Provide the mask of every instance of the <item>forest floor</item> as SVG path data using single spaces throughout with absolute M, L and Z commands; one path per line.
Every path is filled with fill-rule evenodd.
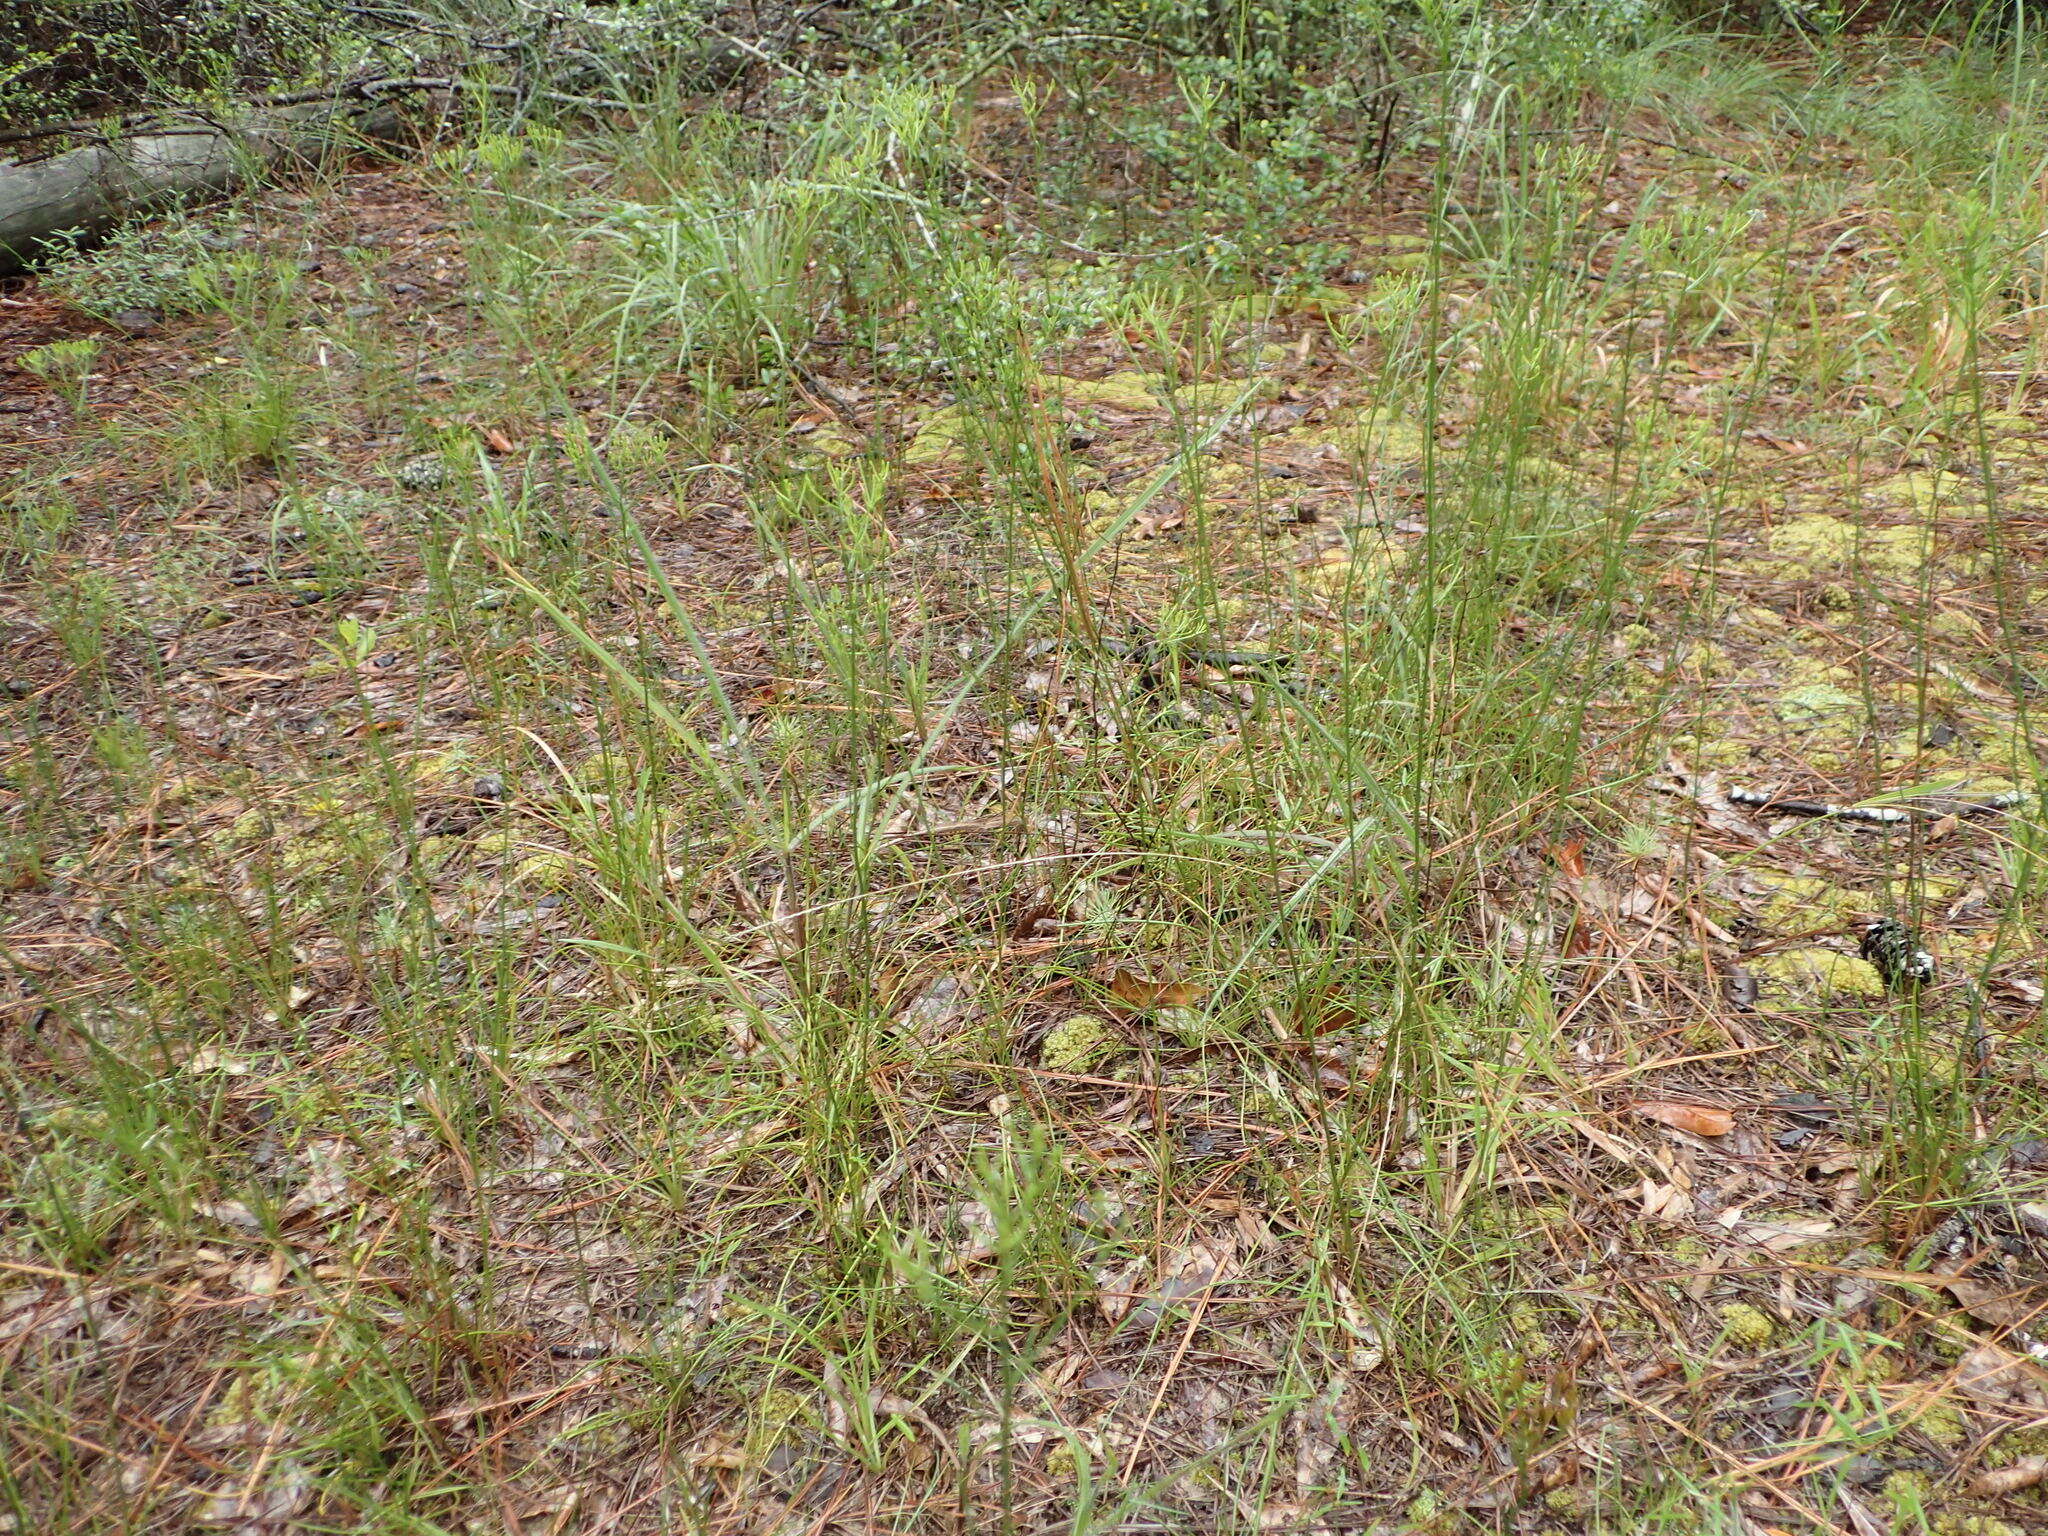
M 0 289 L 5 1079 L 0 1145 L 0 1519 L 26 1530 L 647 1531 L 2048 1531 L 2048 1109 L 2042 1091 L 2041 691 L 2048 686 L 2048 437 L 2041 385 L 2048 124 L 2017 65 L 2003 78 L 1925 42 L 1841 69 L 1666 49 L 1558 130 L 1405 150 L 1350 198 L 1293 209 L 1278 283 L 1169 260 L 1176 243 L 1248 240 L 1230 150 L 1189 150 L 1171 93 L 1130 82 L 1151 162 L 1029 78 L 941 110 L 906 86 L 846 90 L 753 148 L 741 120 L 448 136 L 417 165 L 361 163 L 155 226 L 52 279 Z

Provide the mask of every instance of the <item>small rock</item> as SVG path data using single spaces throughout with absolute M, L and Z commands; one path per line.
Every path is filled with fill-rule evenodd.
M 2036 1170 L 2048 1167 L 2048 1142 L 2032 1138 L 2024 1138 L 2011 1143 L 2004 1153 L 2007 1167 L 2019 1169 Z

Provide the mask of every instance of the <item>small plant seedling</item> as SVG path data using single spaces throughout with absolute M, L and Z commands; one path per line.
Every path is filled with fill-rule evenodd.
M 93 336 L 79 336 L 47 343 L 20 354 L 17 361 L 24 369 L 65 392 L 75 410 L 83 411 L 89 379 L 102 350 L 101 338 Z

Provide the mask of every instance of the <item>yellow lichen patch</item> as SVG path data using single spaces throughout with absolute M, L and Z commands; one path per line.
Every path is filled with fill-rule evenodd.
M 1075 1014 L 1064 1020 L 1048 1032 L 1042 1044 L 1040 1057 L 1042 1066 L 1051 1071 L 1076 1072 L 1100 1058 L 1112 1043 L 1113 1038 L 1105 1021 L 1092 1014 Z
M 1097 489 L 1086 492 L 1082 498 L 1082 508 L 1086 520 L 1083 528 L 1090 537 L 1098 537 L 1109 531 L 1123 514 L 1128 498 L 1106 490 Z
M 575 764 L 570 776 L 574 784 L 588 791 L 605 792 L 631 784 L 636 776 L 636 767 L 630 760 L 615 754 L 600 751 Z
M 1236 296 L 1221 303 L 1213 313 L 1224 322 L 1267 321 L 1286 314 L 1303 313 L 1325 316 L 1355 307 L 1356 299 L 1344 290 L 1326 285 L 1309 292 L 1286 294 L 1257 294 Z
M 1381 240 L 1384 251 L 1377 259 L 1382 267 L 1398 270 L 1419 270 L 1429 266 L 1432 259 L 1432 242 L 1429 236 L 1395 233 L 1382 235 Z
M 842 458 L 854 456 L 862 451 L 865 445 L 842 425 L 836 422 L 826 422 L 818 425 L 810 432 L 796 439 L 796 446 L 800 452 L 828 458 Z
M 750 1464 L 762 1463 L 787 1441 L 803 1431 L 814 1427 L 818 1421 L 817 1413 L 805 1398 L 787 1388 L 775 1387 L 767 1390 L 754 1399 L 745 1436 L 744 1452 Z
M 520 846 L 517 834 L 505 829 L 488 829 L 469 839 L 472 856 L 479 860 L 511 858 L 517 852 Z
M 1174 405 L 1184 411 L 1205 415 L 1232 407 L 1242 400 L 1249 403 L 1273 392 L 1274 384 L 1269 378 L 1250 381 L 1239 379 L 1224 379 L 1184 385 L 1173 393 Z
M 1803 998 L 1831 995 L 1878 997 L 1885 994 L 1884 983 L 1874 968 L 1860 958 L 1817 946 L 1808 946 L 1781 951 L 1752 960 L 1750 970 L 1765 984 L 1775 984 Z
M 1918 726 L 1890 734 L 1879 745 L 1882 762 L 1888 769 L 1913 762 L 1928 767 L 1947 765 L 1957 760 L 1956 752 L 1947 748 L 1936 748 L 1926 745 L 1926 728 Z
M 1829 683 L 1806 683 L 1782 690 L 1774 700 L 1773 709 L 1787 725 L 1809 730 L 1833 732 L 1860 727 L 1864 718 L 1864 702 L 1855 695 Z
M 1866 912 L 1871 904 L 1869 897 L 1818 878 L 1786 874 L 1775 871 L 1757 871 L 1753 878 L 1767 893 L 1757 915 L 1772 933 L 1810 932 L 1819 928 L 1845 926 Z
M 1123 370 L 1095 380 L 1084 380 L 1049 374 L 1041 377 L 1046 394 L 1072 404 L 1086 405 L 1127 413 L 1151 412 L 1161 409 L 1164 384 L 1159 375 Z
M 1369 405 L 1350 410 L 1334 411 L 1324 423 L 1294 429 L 1279 436 L 1278 442 L 1311 445 L 1333 445 L 1359 452 L 1370 461 L 1381 463 L 1409 463 L 1423 458 L 1429 439 L 1423 428 L 1409 419 L 1378 406 Z
M 1515 467 L 1517 474 L 1527 484 L 1536 486 L 1567 487 L 1577 485 L 1583 477 L 1570 466 L 1555 459 L 1532 456 L 1522 459 Z
M 965 462 L 969 414 L 963 406 L 954 405 L 937 409 L 925 417 L 903 455 L 904 465 L 912 467 L 937 467 Z
M 459 747 L 427 749 L 403 755 L 394 753 L 392 764 L 416 782 L 449 777 L 460 777 L 473 769 L 474 759 L 468 750 Z
M 464 850 L 459 839 L 448 837 L 422 839 L 413 850 L 414 869 L 419 873 L 431 876 L 439 873 L 458 860 Z
M 1375 542 L 1349 546 L 1340 545 L 1322 551 L 1314 563 L 1302 571 L 1303 585 L 1323 594 L 1357 598 L 1383 591 L 1389 577 L 1405 563 L 1405 551 L 1391 545 Z
M 1772 529 L 1765 540 L 1770 554 L 1784 575 L 1801 576 L 1853 570 L 1896 580 L 1911 577 L 1923 568 L 1932 555 L 1932 530 L 1920 525 L 1865 526 L 1843 518 L 1818 513 L 1796 517 Z
M 1702 682 L 1729 675 L 1738 670 L 1734 653 L 1718 643 L 1709 641 L 1694 644 L 1686 648 L 1678 664 L 1679 674 L 1689 679 Z
M 1234 463 L 1217 463 L 1206 468 L 1201 475 L 1200 488 L 1204 495 L 1211 498 L 1229 496 L 1247 487 L 1254 478 L 1251 467 Z
M 511 879 L 516 884 L 542 890 L 558 890 L 573 884 L 578 872 L 578 864 L 572 856 L 558 851 L 550 850 L 533 854 L 521 860 L 511 873 Z
M 1909 472 L 1872 483 L 1864 488 L 1865 500 L 1873 506 L 1902 506 L 1922 514 L 1932 514 L 1945 507 L 1953 507 L 1969 495 L 1969 486 L 1952 476 L 1939 476 L 1921 472 Z
M 1739 737 L 1704 737 L 1692 749 L 1693 758 L 1701 767 L 1732 768 L 1748 765 L 1752 762 L 1751 743 Z M 1653 687 L 1642 690 L 1645 695 L 1654 694 L 1657 690 Z
M 1752 1304 L 1737 1302 L 1724 1305 L 1718 1310 L 1725 1336 L 1730 1343 L 1744 1349 L 1760 1349 L 1768 1345 L 1776 1335 L 1776 1324 L 1768 1314 Z

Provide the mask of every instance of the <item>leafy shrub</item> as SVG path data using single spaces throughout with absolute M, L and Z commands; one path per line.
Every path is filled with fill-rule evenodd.
M 342 10 L 333 0 L 24 0 L 0 8 L 0 79 L 0 121 L 47 121 L 89 113 L 126 110 L 166 96 L 176 98 L 299 77 L 324 58 L 345 30 L 336 25 Z
M 216 226 L 179 212 L 153 224 L 121 226 L 91 251 L 80 251 L 52 263 L 45 271 L 42 286 L 85 314 L 111 320 L 127 311 L 146 311 L 162 316 L 195 313 L 211 307 L 215 288 L 204 279 L 214 263 L 216 252 L 235 242 Z

